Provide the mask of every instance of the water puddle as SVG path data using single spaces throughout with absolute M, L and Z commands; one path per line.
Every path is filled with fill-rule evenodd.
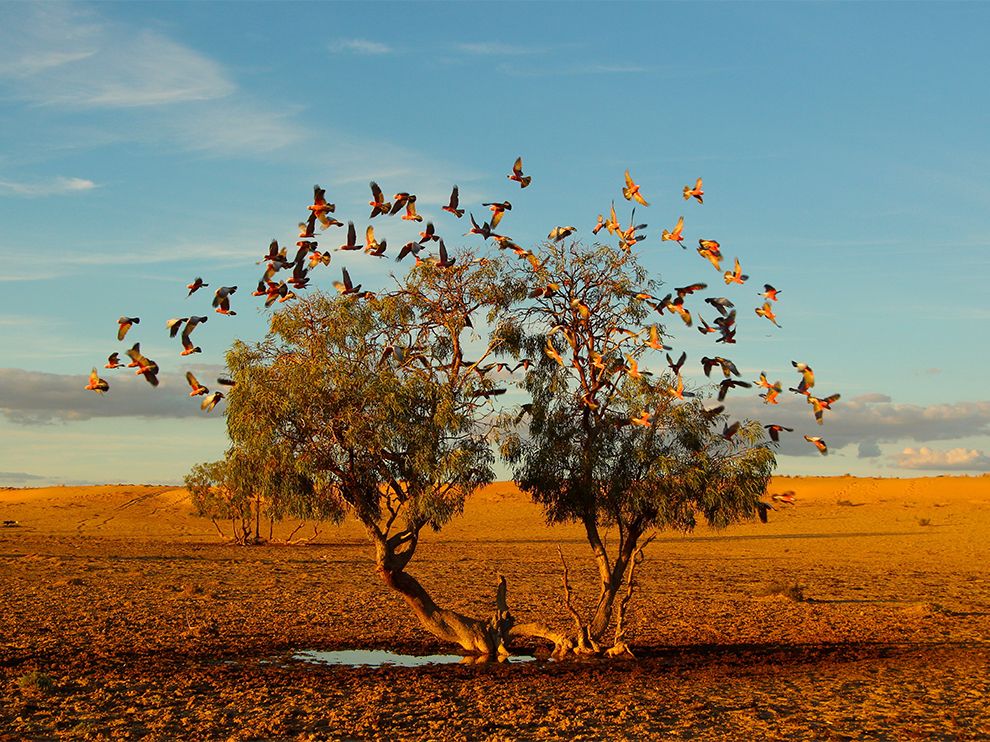
M 482 657 L 451 654 L 445 655 L 428 655 L 422 656 L 396 653 L 384 650 L 340 650 L 338 651 L 298 651 L 291 656 L 293 660 L 315 664 L 357 667 L 417 667 L 433 665 L 462 664 L 483 664 L 489 662 L 525 663 L 535 661 L 534 657 L 525 655 L 511 656 L 506 658 L 492 659 Z

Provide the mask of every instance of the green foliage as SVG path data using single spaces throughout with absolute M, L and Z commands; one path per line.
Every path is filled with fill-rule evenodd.
M 185 487 L 190 493 L 192 503 L 198 515 L 208 517 L 221 519 L 246 518 L 250 515 L 250 492 L 237 489 L 229 474 L 231 467 L 227 459 L 218 461 L 196 464 L 184 479 Z
M 498 261 L 464 261 L 446 269 L 426 263 L 412 270 L 393 292 L 366 299 L 314 293 L 273 315 L 268 336 L 255 346 L 237 342 L 228 354 L 227 363 L 237 382 L 230 395 L 226 421 L 235 451 L 263 451 L 270 467 L 265 486 L 280 493 L 276 501 L 325 513 L 350 510 L 371 530 L 384 538 L 396 524 L 413 538 L 424 525 L 437 529 L 462 510 L 466 496 L 492 479 L 494 458 L 482 418 L 493 383 L 477 370 L 482 362 L 504 348 L 515 331 L 504 315 L 522 289 L 506 277 Z M 461 336 L 480 320 L 495 326 L 485 350 L 476 362 L 466 359 Z
M 36 670 L 20 676 L 17 681 L 18 686 L 25 691 L 30 691 L 42 693 L 48 693 L 53 692 L 56 688 L 56 684 L 54 680 L 46 674 Z
M 720 433 L 725 416 L 707 411 L 698 399 L 676 402 L 668 390 L 676 384 L 669 374 L 655 379 L 637 375 L 631 370 L 651 349 L 647 342 L 649 327 L 644 325 L 653 287 L 633 255 L 605 246 L 550 245 L 541 271 L 532 278 L 535 286 L 551 283 L 561 288 L 552 296 L 540 298 L 526 314 L 528 334 L 523 345 L 541 359 L 528 372 L 525 385 L 532 397 L 526 429 L 520 431 L 515 418 L 506 414 L 501 420 L 501 451 L 520 487 L 544 507 L 549 522 L 580 521 L 596 527 L 618 525 L 634 535 L 652 528 L 692 529 L 699 515 L 714 528 L 754 516 L 776 461 L 757 422 L 749 420 L 729 442 Z M 553 360 L 543 349 L 550 342 L 561 356 L 562 363 Z M 644 412 L 649 413 L 649 424 L 631 423 Z

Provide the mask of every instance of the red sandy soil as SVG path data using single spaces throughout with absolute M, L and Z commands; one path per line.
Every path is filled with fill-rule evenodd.
M 380 648 L 424 654 L 451 652 L 420 629 L 403 603 L 374 576 L 369 548 L 358 525 L 324 526 L 313 545 L 223 546 L 210 522 L 191 515 L 187 492 L 169 487 L 125 486 L 0 490 L 0 519 L 20 523 L 0 530 L 0 738 L 299 739 L 349 738 L 502 739 L 704 738 L 709 739 L 988 739 L 990 731 L 990 477 L 899 480 L 839 478 L 777 478 L 770 492 L 795 491 L 798 503 L 770 513 L 769 524 L 752 523 L 716 533 L 700 527 L 691 535 L 662 533 L 647 550 L 632 608 L 631 638 L 639 659 L 369 669 L 312 666 L 290 659 L 294 650 Z M 425 538 L 410 569 L 444 605 L 481 617 L 490 615 L 498 572 L 508 577 L 510 605 L 519 620 L 541 617 L 564 629 L 557 546 L 564 548 L 581 601 L 591 600 L 595 578 L 586 544 L 575 527 L 546 527 L 539 511 L 510 485 L 498 484 L 478 494 L 451 527 Z M 803 587 L 804 601 L 766 593 L 797 581 Z M 294 524 L 277 524 L 275 538 L 286 536 Z

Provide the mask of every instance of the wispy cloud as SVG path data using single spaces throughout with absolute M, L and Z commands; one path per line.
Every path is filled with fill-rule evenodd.
M 92 180 L 74 177 L 66 177 L 58 176 L 48 181 L 36 182 L 22 182 L 6 180 L 0 180 L 0 195 L 12 195 L 30 197 L 52 196 L 89 191 L 97 187 Z
M 393 53 L 393 48 L 382 42 L 358 38 L 353 39 L 341 39 L 330 43 L 330 51 L 337 53 L 353 53 L 365 55 L 383 55 Z
M 469 54 L 483 56 L 521 56 L 539 53 L 544 50 L 531 47 L 527 47 L 515 44 L 491 41 L 483 42 L 467 42 L 454 44 L 454 50 Z
M 781 436 L 781 453 L 788 455 L 809 456 L 818 455 L 815 449 L 802 439 L 801 434 L 820 435 L 826 438 L 831 452 L 855 444 L 860 458 L 873 458 L 877 456 L 879 443 L 893 443 L 909 441 L 920 443 L 959 439 L 990 434 L 990 401 L 973 401 L 950 404 L 919 405 L 894 403 L 888 395 L 873 393 L 835 402 L 831 411 L 825 411 L 824 426 L 816 426 L 810 405 L 792 395 L 783 396 L 781 404 L 771 408 L 751 397 L 729 398 L 729 411 L 734 416 L 755 418 L 795 428 L 795 433 Z
M 36 104 L 74 108 L 132 108 L 221 98 L 232 94 L 237 88 L 221 66 L 203 54 L 152 31 L 124 28 L 103 22 L 88 9 L 55 3 L 50 5 L 28 4 L 12 7 L 0 39 L 0 76 L 7 79 L 17 96 Z
M 556 77 L 589 75 L 638 74 L 648 72 L 649 68 L 633 64 L 583 63 L 563 65 L 532 65 L 522 66 L 514 64 L 506 63 L 498 65 L 497 70 L 504 74 L 519 77 Z
M 106 20 L 97 14 L 97 9 L 59 3 L 9 5 L 0 34 L 0 86 L 7 89 L 9 97 L 32 105 L 62 110 L 66 115 L 99 109 L 125 118 L 115 130 L 130 140 L 153 144 L 176 143 L 187 149 L 220 154 L 270 152 L 295 142 L 305 136 L 301 126 L 294 122 L 295 111 L 284 106 L 263 104 L 244 93 L 226 68 L 206 54 L 156 32 Z
M 990 457 L 982 451 L 976 449 L 956 448 L 944 451 L 935 450 L 927 447 L 915 448 L 908 447 L 903 449 L 897 457 L 897 465 L 902 468 L 924 470 L 984 471 L 990 469 Z
M 189 243 L 152 246 L 146 245 L 140 249 L 108 252 L 87 250 L 79 252 L 63 253 L 53 247 L 48 253 L 56 264 L 65 266 L 74 265 L 139 265 L 165 263 L 186 263 L 194 261 L 221 261 L 239 264 L 259 258 L 261 247 L 257 256 L 245 251 L 243 243 L 236 244 L 233 242 L 228 244 L 220 243 Z

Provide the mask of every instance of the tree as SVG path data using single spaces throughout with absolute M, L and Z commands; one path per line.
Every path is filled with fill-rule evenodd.
M 291 266 L 295 289 L 308 285 L 307 268 L 329 263 L 329 254 L 317 250 L 314 234 L 317 219 L 327 228 L 338 224 L 318 185 L 295 260 L 290 261 L 273 241 L 257 295 L 267 295 L 266 305 L 296 299 L 271 315 L 269 333 L 258 343 L 235 342 L 226 359 L 235 384 L 228 397 L 227 424 L 232 445 L 224 463 L 191 475 L 190 487 L 213 481 L 220 499 L 236 511 L 247 492 L 268 500 L 272 512 L 308 513 L 337 521 L 348 511 L 364 526 L 374 550 L 377 575 L 406 601 L 426 630 L 475 654 L 505 653 L 516 637 L 538 637 L 553 641 L 556 653 L 604 651 L 607 629 L 615 628 L 610 654 L 628 653 L 624 633 L 636 568 L 653 531 L 664 528 L 691 530 L 699 516 L 716 528 L 766 512 L 761 500 L 776 460 L 756 421 L 728 424 L 722 407 L 708 408 L 683 385 L 679 362 L 667 357 L 673 375 L 653 375 L 639 367 L 650 350 L 665 351 L 666 330 L 650 313 L 676 313 L 690 325 L 684 298 L 704 284 L 677 289 L 678 297 L 656 298 L 656 286 L 631 252 L 645 224 L 621 228 L 614 213 L 599 225 L 619 237 L 619 248 L 566 242 L 574 227 L 556 227 L 545 245 L 530 251 L 471 218 L 471 231 L 521 259 L 511 269 L 503 258 L 448 253 L 441 239 L 437 257 L 418 258 L 424 244 L 437 238 L 431 225 L 399 253 L 416 255 L 416 265 L 388 291 L 374 293 L 353 285 L 345 268 L 336 296 L 315 292 L 301 299 L 275 274 Z M 520 487 L 542 505 L 549 521 L 582 523 L 601 582 L 593 606 L 576 606 L 564 563 L 565 604 L 575 624 L 574 636 L 552 630 L 542 623 L 517 624 L 508 607 L 506 580 L 499 578 L 492 616 L 481 620 L 441 607 L 409 569 L 425 527 L 438 530 L 463 510 L 467 496 L 494 478 L 495 441 Z M 523 368 L 523 386 L 532 399 L 516 409 L 496 408 L 507 374 Z M 703 360 L 724 370 L 720 400 L 736 382 L 732 362 L 718 358 Z M 398 212 L 373 185 L 373 215 Z M 701 254 L 719 269 L 718 243 L 702 240 Z M 365 251 L 380 257 L 386 246 L 367 228 Z M 724 342 L 734 342 L 734 312 L 719 322 Z M 359 249 L 350 224 L 346 249 Z M 606 533 L 614 527 L 619 539 L 608 547 Z M 662 239 L 681 240 L 680 225 Z M 725 282 L 745 280 L 738 267 Z M 459 216 L 454 196 L 448 210 Z
M 185 483 L 197 512 L 200 516 L 210 517 L 221 537 L 225 536 L 217 521 L 222 518 L 231 520 L 231 537 L 234 542 L 245 545 L 262 543 L 260 523 L 263 514 L 273 522 L 289 517 L 317 521 L 339 521 L 342 514 L 334 502 L 312 497 L 298 497 L 298 487 L 295 480 L 299 475 L 287 472 L 275 456 L 263 449 L 234 446 L 227 451 L 224 460 L 197 464 L 185 478 Z
M 556 641 L 560 638 L 540 625 L 515 625 L 507 606 L 505 579 L 498 584 L 495 615 L 483 621 L 440 607 L 408 569 L 424 527 L 437 530 L 462 511 L 466 497 L 493 478 L 494 453 L 488 439 L 493 398 L 502 393 L 488 374 L 498 366 L 491 358 L 518 341 L 518 329 L 508 311 L 524 287 L 507 276 L 500 261 L 462 255 L 455 266 L 422 262 L 389 293 L 329 296 L 318 292 L 273 315 L 268 336 L 255 346 L 237 342 L 226 359 L 235 381 L 227 410 L 228 432 L 236 450 L 277 452 L 278 470 L 297 501 L 320 500 L 353 514 L 363 525 L 375 550 L 375 569 L 385 584 L 401 594 L 428 632 L 478 654 L 505 652 L 510 635 L 544 636 Z M 479 319 L 492 329 L 481 338 L 478 355 L 468 360 L 463 337 Z
M 523 311 L 523 324 L 527 332 L 522 345 L 538 362 L 531 366 L 524 383 L 533 400 L 527 405 L 528 425 L 519 432 L 520 415 L 502 417 L 501 449 L 520 488 L 542 505 L 549 523 L 574 522 L 582 524 L 601 578 L 597 598 L 587 615 L 574 606 L 565 568 L 565 602 L 576 624 L 576 644 L 581 651 L 598 652 L 612 620 L 618 594 L 624 589 L 612 652 L 627 652 L 622 632 L 637 558 L 649 530 L 667 528 L 691 530 L 699 514 L 716 528 L 756 515 L 776 460 L 757 421 L 716 430 L 725 417 L 721 407 L 706 410 L 699 399 L 684 394 L 679 375 L 655 377 L 640 367 L 649 351 L 665 351 L 663 327 L 647 323 L 652 310 L 662 311 L 669 302 L 653 296 L 655 287 L 632 253 L 603 245 L 588 247 L 560 242 L 544 244 L 537 270 L 521 269 L 521 278 L 529 283 L 534 302 Z M 619 537 L 609 550 L 602 530 L 615 527 Z

